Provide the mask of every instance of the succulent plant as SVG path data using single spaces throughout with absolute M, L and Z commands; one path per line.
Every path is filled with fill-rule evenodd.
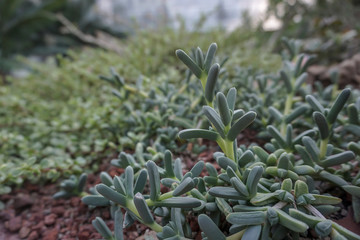
M 60 184 L 61 191 L 55 193 L 53 196 L 54 199 L 67 198 L 69 198 L 75 196 L 81 196 L 86 193 L 85 192 L 85 188 L 87 179 L 87 174 L 84 173 L 77 177 L 73 174 L 69 179 L 63 180 Z
M 206 105 L 202 109 L 202 113 L 208 121 L 208 128 L 181 130 L 178 135 L 181 139 L 201 138 L 216 142 L 222 151 L 212 155 L 221 170 L 216 169 L 213 164 L 199 161 L 188 171 L 182 167 L 181 158 L 174 159 L 170 150 L 157 151 L 154 155 L 144 153 L 144 145 L 138 145 L 134 154 L 120 153 L 118 159 L 113 160 L 112 164 L 126 170 L 123 175 L 111 177 L 105 173 L 101 174 L 102 183 L 97 185 L 94 194 L 83 197 L 83 203 L 95 206 L 109 206 L 115 219 L 115 237 L 100 218 L 95 219 L 93 224 L 105 239 L 122 239 L 121 233 L 123 227 L 129 227 L 134 221 L 138 221 L 155 231 L 159 239 L 191 239 L 193 236 L 187 216 L 196 216 L 204 239 L 214 240 L 223 239 L 297 239 L 307 236 L 311 228 L 319 238 L 330 236 L 335 239 L 360 239 L 358 235 L 335 223 L 327 217 L 340 209 L 338 205 L 342 199 L 331 195 L 319 188 L 317 182 L 322 181 L 339 186 L 353 197 L 355 206 L 359 205 L 359 174 L 355 177 L 338 170 L 334 166 L 355 166 L 360 144 L 354 141 L 349 144 L 349 151 L 337 146 L 338 134 L 346 134 L 338 127 L 349 121 L 356 125 L 357 112 L 350 106 L 351 118 L 342 115 L 350 96 L 350 89 L 342 90 L 334 102 L 330 101 L 321 103 L 302 86 L 306 76 L 305 70 L 309 62 L 303 63 L 304 55 L 297 56 L 298 50 L 292 49 L 291 59 L 297 59 L 294 64 L 286 59 L 275 84 L 282 84 L 283 88 L 275 87 L 273 93 L 280 95 L 269 102 L 268 111 L 263 110 L 258 114 L 255 109 L 246 111 L 236 108 L 244 102 L 237 100 L 238 92 L 243 90 L 230 87 L 225 95 L 217 85 L 221 68 L 219 64 L 212 62 L 218 45 L 212 43 L 205 55 L 199 47 L 193 58 L 180 49 L 175 52 L 178 57 L 200 81 Z M 268 142 L 265 149 L 255 144 L 247 146 L 237 144 L 239 133 L 253 124 Z M 259 92 L 265 93 L 266 80 L 258 80 L 261 86 Z M 125 209 L 125 214 L 122 221 L 120 216 L 119 209 Z M 154 215 L 161 218 L 161 222 L 155 220 Z M 289 43 L 287 47 L 291 50 L 293 44 Z M 358 211 L 354 219 L 359 219 Z M 330 107 L 323 107 L 326 102 Z

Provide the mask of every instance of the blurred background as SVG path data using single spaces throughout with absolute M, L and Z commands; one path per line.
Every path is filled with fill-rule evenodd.
M 280 36 L 284 36 L 303 40 L 306 51 L 320 54 L 326 52 L 327 56 L 325 61 L 320 55 L 319 61 L 336 62 L 348 58 L 359 50 L 359 33 L 360 1 L 356 0 L 260 0 L 256 1 L 236 0 L 204 0 L 200 1 L 182 0 L 85 0 L 1 0 L 0 5 L 0 71 L 3 76 L 10 73 L 21 65 L 16 56 L 21 55 L 39 58 L 60 53 L 66 53 L 67 49 L 87 45 L 95 46 L 119 52 L 121 47 L 115 42 L 119 39 L 129 38 L 141 30 L 177 29 L 185 28 L 189 31 L 198 31 L 202 32 L 217 28 L 224 29 L 227 33 L 234 32 L 240 34 L 246 30 L 254 32 L 261 45 L 272 51 L 278 51 Z

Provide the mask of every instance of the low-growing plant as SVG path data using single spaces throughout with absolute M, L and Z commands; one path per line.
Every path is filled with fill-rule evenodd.
M 219 171 L 212 163 L 199 161 L 190 169 L 183 169 L 181 158 L 174 159 L 172 154 L 168 149 L 154 158 L 143 152 L 144 145 L 138 145 L 134 154 L 121 153 L 117 159 L 113 160 L 111 164 L 125 169 L 124 174 L 112 177 L 104 171 L 101 175 L 101 184 L 96 185 L 91 195 L 83 197 L 82 201 L 91 206 L 109 206 L 115 220 L 114 234 L 100 217 L 93 221 L 94 228 L 106 239 L 123 239 L 123 229 L 138 221 L 155 231 L 159 239 L 190 239 L 194 237 L 188 218 L 192 216 L 196 216 L 204 239 L 214 240 L 223 239 L 297 239 L 308 236 L 311 228 L 320 239 L 329 236 L 334 239 L 360 239 L 360 236 L 332 221 L 330 215 L 338 211 L 342 200 L 319 186 L 320 181 L 340 187 L 354 198 L 354 207 L 358 206 L 360 197 L 359 174 L 348 173 L 358 164 L 357 155 L 360 144 L 354 141 L 349 144 L 349 150 L 337 144 L 339 135 L 344 134 L 344 125 L 356 132 L 358 115 L 357 108 L 350 104 L 347 108 L 350 113 L 349 117 L 343 113 L 350 96 L 351 89 L 341 90 L 334 102 L 330 99 L 325 107 L 313 95 L 307 94 L 307 89 L 302 87 L 306 76 L 305 70 L 309 62 L 303 64 L 303 56 L 293 56 L 297 62 L 284 61 L 284 68 L 279 74 L 270 79 L 265 78 L 257 80 L 263 102 L 267 104 L 265 95 L 270 93 L 265 90 L 267 83 L 273 84 L 274 93 L 285 93 L 274 96 L 267 106 L 268 110 L 261 111 L 257 108 L 250 110 L 236 109 L 244 102 L 235 100 L 242 89 L 231 88 L 225 93 L 215 86 L 219 83 L 220 64 L 213 63 L 217 45 L 212 43 L 206 53 L 197 47 L 195 57 L 191 57 L 182 50 L 177 50 L 176 55 L 200 81 L 202 88 L 205 105 L 201 111 L 210 124 L 207 129 L 186 129 L 179 132 L 178 137 L 185 140 L 200 138 L 216 142 L 222 151 L 213 153 L 213 157 L 219 166 Z M 268 141 L 264 148 L 255 143 L 249 146 L 237 143 L 239 136 L 247 127 L 255 127 Z M 355 220 L 359 221 L 359 212 L 355 210 Z M 169 189 L 162 192 L 161 185 Z M 162 220 L 157 221 L 154 215 Z
M 55 199 L 64 198 L 69 198 L 75 196 L 81 196 L 84 192 L 87 179 L 87 174 L 83 173 L 78 178 L 74 175 L 70 176 L 70 178 L 62 181 L 60 185 L 61 189 L 62 190 L 58 192 L 53 195 L 54 200 Z

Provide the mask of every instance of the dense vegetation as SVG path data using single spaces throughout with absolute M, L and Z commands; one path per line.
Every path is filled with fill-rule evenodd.
M 195 237 L 191 223 L 195 221 L 200 226 L 202 239 L 298 239 L 302 237 L 330 237 L 334 239 L 360 239 L 358 235 L 336 223 L 334 217 L 342 207 L 352 205 L 354 222 L 360 222 L 360 180 L 359 165 L 360 143 L 360 93 L 356 86 L 341 81 L 346 67 L 334 67 L 325 73 L 326 82 L 317 81 L 316 76 L 309 77 L 309 67 L 314 64 L 334 64 L 352 57 L 359 50 L 358 24 L 350 25 L 358 13 L 358 5 L 349 1 L 340 6 L 334 1 L 329 6 L 330 11 L 322 11 L 323 1 L 316 1 L 312 7 L 299 1 L 271 1 L 267 14 L 276 16 L 284 24 L 280 30 L 272 33 L 261 31 L 261 24 L 255 32 L 250 22 L 230 34 L 222 29 L 202 31 L 201 24 L 193 31 L 187 31 L 183 25 L 177 30 L 138 31 L 125 39 L 110 38 L 116 49 L 96 43 L 100 48 L 80 45 L 81 39 L 69 38 L 74 43 L 52 45 L 51 50 L 62 46 L 57 55 L 37 54 L 35 50 L 42 45 L 43 36 L 49 33 L 59 35 L 60 20 L 65 15 L 85 33 L 92 33 L 94 29 L 108 30 L 98 27 L 96 21 L 87 22 L 86 13 L 94 2 L 82 6 L 83 15 L 69 11 L 70 2 L 50 0 L 38 5 L 27 5 L 18 0 L 4 5 L 0 17 L 10 21 L 0 23 L 0 59 L 5 59 L 0 66 L 2 77 L 0 92 L 0 196 L 22 187 L 25 181 L 40 184 L 58 181 L 59 189 L 53 199 L 81 196 L 84 203 L 91 209 L 99 207 L 110 211 L 115 224 L 113 232 L 99 216 L 93 220 L 93 227 L 106 239 L 123 239 L 123 230 L 138 221 L 156 232 L 158 239 L 191 239 Z M 86 190 L 87 173 L 95 173 L 104 162 L 112 163 L 122 173 L 118 176 L 104 172 L 100 172 L 101 183 Z M 36 33 L 28 48 L 16 39 L 29 32 L 17 32 L 17 23 L 32 26 L 29 31 Z M 186 154 L 194 163 L 191 169 L 184 168 L 182 161 Z M 17 56 L 13 53 L 36 54 L 41 60 Z M 196 159 L 203 150 L 211 158 L 206 162 Z M 359 74 L 355 60 L 351 64 L 355 81 Z M 329 13 L 335 13 L 338 7 L 340 14 L 329 21 Z M 354 6 L 346 18 L 342 14 L 349 6 Z M 125 37 L 124 32 L 112 30 L 114 35 Z M 32 9 L 31 14 L 23 15 L 27 7 Z M 22 70 L 11 71 L 20 65 Z M 284 15 L 280 8 L 289 10 Z M 293 36 L 296 41 L 282 36 Z M 299 19 L 301 11 L 306 13 Z M 315 22 L 312 28 L 305 28 Z M 6 206 L 0 202 L 0 209 Z
M 227 63 L 234 73 L 234 66 L 252 66 L 263 71 L 269 71 L 280 66 L 278 57 L 266 52 L 254 55 L 252 51 L 246 49 L 254 43 L 250 40 L 251 34 L 245 37 L 239 34 L 227 35 L 220 31 L 209 32 L 205 34 L 169 31 L 150 34 L 145 32 L 123 43 L 124 52 L 122 56 L 99 49 L 87 48 L 70 51 L 65 55 L 48 58 L 46 63 L 36 63 L 23 59 L 31 68 L 31 72 L 24 78 L 7 77 L 8 82 L 1 87 L 1 115 L 0 120 L 1 130 L 0 161 L 1 165 L 0 172 L 1 193 L 10 192 L 9 186 L 22 183 L 25 178 L 35 182 L 42 179 L 56 180 L 60 175 L 78 174 L 83 171 L 83 167 L 95 170 L 98 162 L 107 154 L 127 148 L 133 149 L 138 141 L 145 141 L 156 137 L 156 126 L 152 136 L 146 136 L 146 126 L 139 128 L 139 116 L 148 108 L 145 101 L 152 90 L 159 94 L 162 87 L 172 88 L 173 93 L 182 84 L 186 74 L 182 69 L 179 75 L 178 64 L 171 56 L 180 43 L 190 48 L 190 43 L 186 43 L 188 39 L 197 39 L 199 43 L 208 44 L 210 38 L 222 42 L 230 41 L 237 44 L 237 51 L 230 52 L 231 46 L 222 59 L 230 55 L 231 59 Z M 109 75 L 110 67 L 123 77 L 129 89 L 142 89 L 146 94 L 141 98 L 136 94 L 128 94 L 125 98 L 119 99 L 111 93 L 113 86 L 107 82 L 100 80 L 99 75 Z M 154 119 L 149 114 L 145 114 L 147 123 Z M 178 127 L 175 123 L 168 123 L 173 127 Z M 127 118 L 129 112 L 134 116 Z M 157 127 L 164 127 L 158 123 Z

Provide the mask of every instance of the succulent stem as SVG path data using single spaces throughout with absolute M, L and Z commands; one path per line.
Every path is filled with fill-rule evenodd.
M 166 193 L 165 193 L 159 196 L 158 200 L 160 201 L 163 200 L 173 197 L 173 192 L 175 191 L 171 191 Z M 146 202 L 149 207 L 154 206 L 154 202 L 150 199 L 146 199 Z
M 127 201 L 127 205 L 126 208 L 133 213 L 141 220 L 140 214 L 139 213 L 135 206 L 133 199 Z M 156 232 L 162 232 L 163 228 L 159 224 L 154 221 L 154 222 L 150 224 L 142 223 L 146 225 Z M 149 198 L 148 200 L 150 200 Z
M 305 208 L 309 210 L 314 216 L 324 219 L 326 219 L 316 208 L 309 204 L 304 206 L 306 207 Z
M 226 240 L 236 240 L 241 239 L 241 238 L 245 232 L 246 229 L 243 230 L 238 232 L 230 236 L 226 237 Z
M 293 92 L 288 94 L 286 99 L 284 113 L 283 115 L 286 116 L 290 113 L 293 102 L 294 93 Z M 283 119 L 283 121 L 281 127 L 281 132 L 282 136 L 285 136 L 287 125 Z
M 327 146 L 329 139 L 330 138 L 326 138 L 326 139 L 321 140 L 320 145 L 320 154 L 319 156 L 320 160 L 324 158 L 326 155 L 327 150 Z
M 225 146 L 224 144 L 225 149 L 224 149 L 225 151 L 224 152 L 226 156 L 234 161 L 235 161 L 234 150 L 233 146 L 233 142 L 231 141 L 225 140 L 224 143 L 225 141 Z

